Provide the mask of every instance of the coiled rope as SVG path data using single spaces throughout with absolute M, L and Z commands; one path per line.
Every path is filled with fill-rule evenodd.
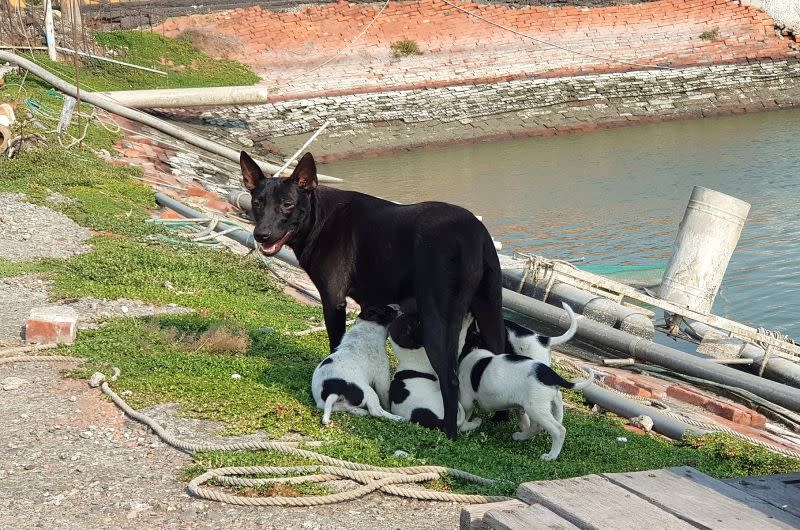
M 187 487 L 189 493 L 199 498 L 246 506 L 316 506 L 351 501 L 378 490 L 393 495 L 421 500 L 430 500 L 463 503 L 487 503 L 508 500 L 509 497 L 462 494 L 409 487 L 405 485 L 439 479 L 444 475 L 483 485 L 496 484 L 495 480 L 484 478 L 464 471 L 441 466 L 382 467 L 338 459 L 275 441 L 258 441 L 226 444 L 196 443 L 183 440 L 168 433 L 161 424 L 149 416 L 133 409 L 110 387 L 103 374 L 96 372 L 90 381 L 91 386 L 97 386 L 129 417 L 147 426 L 166 444 L 180 450 L 192 453 L 198 451 L 225 451 L 260 450 L 277 452 L 319 461 L 322 465 L 281 467 L 267 466 L 243 467 L 231 467 L 211 469 L 190 481 Z M 358 482 L 360 486 L 334 494 L 297 497 L 246 497 L 229 494 L 223 491 L 201 487 L 205 483 L 212 479 L 224 485 L 247 486 L 277 483 L 319 482 L 346 479 Z M 0 364 L 23 362 L 85 362 L 84 358 L 56 355 L 19 355 L 8 357 L 0 357 Z M 314 473 L 308 476 L 259 479 L 237 477 L 237 475 L 257 475 L 261 474 L 284 475 L 291 473 Z M 121 373 L 115 366 L 112 381 Z

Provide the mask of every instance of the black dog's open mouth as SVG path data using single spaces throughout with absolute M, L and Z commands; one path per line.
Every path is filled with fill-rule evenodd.
M 279 252 L 291 235 L 293 231 L 289 230 L 281 239 L 274 243 L 270 245 L 259 244 L 260 250 L 264 255 L 269 256 L 274 255 Z

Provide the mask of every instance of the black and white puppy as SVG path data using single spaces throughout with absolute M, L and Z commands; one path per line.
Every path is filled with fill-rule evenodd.
M 390 411 L 410 421 L 431 429 L 443 429 L 444 409 L 439 381 L 426 353 L 423 343 L 422 325 L 418 313 L 403 313 L 395 319 L 389 327 L 389 339 L 398 362 L 397 369 L 392 379 L 389 393 Z M 457 426 L 461 432 L 472 430 L 480 425 L 480 419 L 465 424 L 463 410 L 459 403 L 457 421 Z M 471 314 L 466 315 L 459 337 L 459 351 L 463 348 L 467 331 L 473 319 Z
M 566 343 L 573 338 L 577 330 L 578 319 L 571 307 L 562 301 L 562 305 L 570 317 L 570 325 L 566 332 L 559 336 L 551 337 L 538 334 L 516 323 L 506 319 L 504 321 L 506 332 L 506 353 L 524 356 L 551 366 L 552 356 L 550 348 Z M 537 433 L 542 428 L 536 424 L 531 425 L 530 418 L 520 409 L 519 418 L 520 432 L 529 432 L 530 436 Z M 563 397 L 560 391 L 557 391 L 557 395 L 552 404 L 552 414 L 560 424 L 563 420 Z
M 553 460 L 557 458 L 563 446 L 566 432 L 560 420 L 554 416 L 554 410 L 558 408 L 556 404 L 560 397 L 559 387 L 577 390 L 585 388 L 593 382 L 594 374 L 590 367 L 584 367 L 590 375 L 586 380 L 571 382 L 565 380 L 544 363 L 523 356 L 511 354 L 496 355 L 479 347 L 472 347 L 469 337 L 460 361 L 459 371 L 460 385 L 460 403 L 464 409 L 465 419 L 469 421 L 475 401 L 483 410 L 494 411 L 520 408 L 528 418 L 528 427 L 512 435 L 515 440 L 527 440 L 542 428 L 548 432 L 552 439 L 551 451 L 540 456 L 544 460 Z
M 396 309 L 387 306 L 364 308 L 353 325 L 345 334 L 335 351 L 318 364 L 312 376 L 312 393 L 317 406 L 323 410 L 322 424 L 329 425 L 332 411 L 344 411 L 359 415 L 370 415 L 392 420 L 401 421 L 405 418 L 387 412 L 390 377 L 389 363 L 386 350 L 386 342 L 388 334 L 387 326 L 395 319 L 398 313 Z

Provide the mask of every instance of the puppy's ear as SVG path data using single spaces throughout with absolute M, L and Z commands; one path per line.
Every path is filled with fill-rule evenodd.
M 244 185 L 248 191 L 253 192 L 264 177 L 262 170 L 258 165 L 245 151 L 241 151 L 240 156 L 240 164 Z
M 307 152 L 299 161 L 290 178 L 292 180 L 297 184 L 297 186 L 307 192 L 310 192 L 317 188 L 318 182 L 316 167 L 314 159 L 310 152 Z

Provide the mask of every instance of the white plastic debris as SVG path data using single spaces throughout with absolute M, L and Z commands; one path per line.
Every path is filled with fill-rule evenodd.
M 231 379 L 238 380 L 242 378 L 241 374 L 235 373 L 231 375 Z
M 406 458 L 410 456 L 409 453 L 406 452 L 402 450 L 398 450 L 394 452 L 394 456 L 398 458 Z
M 616 438 L 617 442 L 624 443 L 625 443 L 628 441 L 627 437 L 621 436 Z

